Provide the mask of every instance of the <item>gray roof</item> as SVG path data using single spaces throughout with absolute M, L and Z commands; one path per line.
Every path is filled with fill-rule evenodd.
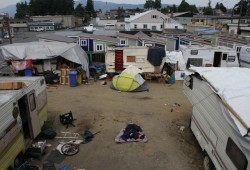
M 110 36 L 97 35 L 85 33 L 78 33 L 80 34 L 76 34 L 80 37 L 89 38 L 94 40 L 99 41 L 107 42 L 116 44 L 120 42 L 119 41 L 117 38 L 108 37 Z
M 164 44 L 164 46 L 167 42 L 168 41 L 158 39 L 151 37 L 147 36 L 147 35 L 140 31 L 141 32 L 139 32 L 134 35 L 122 33 L 118 33 L 117 36 L 117 37 L 121 37 L 135 39 L 139 39 L 148 41 L 155 42 L 160 44 Z
M 55 33 L 55 34 L 67 37 L 72 36 L 78 36 L 76 35 L 82 32 L 80 31 L 58 31 L 56 32 Z
M 62 42 L 71 43 L 76 42 L 76 40 L 72 38 L 64 37 L 66 36 L 57 35 L 54 33 L 47 33 L 43 34 L 40 34 L 36 36 L 39 38 L 55 41 Z
M 114 36 L 114 38 L 119 31 L 115 30 L 109 30 L 97 29 L 99 30 L 95 30 L 93 33 L 93 35 L 99 35 L 110 36 Z

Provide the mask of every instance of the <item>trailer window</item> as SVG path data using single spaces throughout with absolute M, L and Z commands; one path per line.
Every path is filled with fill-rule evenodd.
M 235 60 L 235 56 L 228 56 L 227 61 L 230 62 L 234 62 Z
M 191 50 L 190 54 L 193 55 L 198 55 L 198 50 Z
M 36 108 L 35 96 L 33 92 L 32 94 L 29 95 L 29 99 L 30 111 L 34 111 Z
M 201 58 L 188 58 L 188 62 L 186 63 L 190 63 L 188 64 L 193 65 L 197 67 L 201 67 L 203 63 L 203 59 Z
M 246 170 L 247 166 L 248 163 L 245 155 L 244 154 L 238 147 L 230 137 L 227 142 L 226 151 L 227 154 L 230 159 L 234 164 L 237 169 L 240 170 Z
M 223 59 L 221 60 L 227 60 L 227 54 L 224 53 L 223 55 Z
M 135 57 L 136 56 L 127 56 L 127 62 L 136 62 Z

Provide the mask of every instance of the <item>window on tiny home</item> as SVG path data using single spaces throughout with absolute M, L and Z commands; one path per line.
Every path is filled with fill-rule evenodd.
M 96 44 L 96 51 L 103 51 L 103 44 Z
M 137 24 L 134 24 L 134 28 L 137 29 Z
M 127 44 L 125 39 L 120 39 L 120 45 L 126 45 Z
M 143 24 L 143 28 L 146 29 L 147 29 L 147 24 Z
M 87 40 L 80 40 L 80 45 L 83 46 L 87 46 Z

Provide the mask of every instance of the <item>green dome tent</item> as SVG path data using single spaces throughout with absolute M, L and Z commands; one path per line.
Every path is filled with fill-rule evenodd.
M 111 88 L 115 89 L 116 90 L 129 92 L 133 92 L 148 91 L 147 85 L 145 80 L 144 80 L 140 74 L 133 74 L 125 73 L 121 73 L 121 74 L 114 77 L 113 76 Z

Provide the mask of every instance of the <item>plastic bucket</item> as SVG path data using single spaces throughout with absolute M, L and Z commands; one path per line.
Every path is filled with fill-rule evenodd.
M 76 87 L 77 85 L 77 72 L 76 71 L 73 71 L 69 72 L 69 81 L 70 87 Z
M 25 76 L 32 76 L 32 68 L 26 68 L 25 71 Z

